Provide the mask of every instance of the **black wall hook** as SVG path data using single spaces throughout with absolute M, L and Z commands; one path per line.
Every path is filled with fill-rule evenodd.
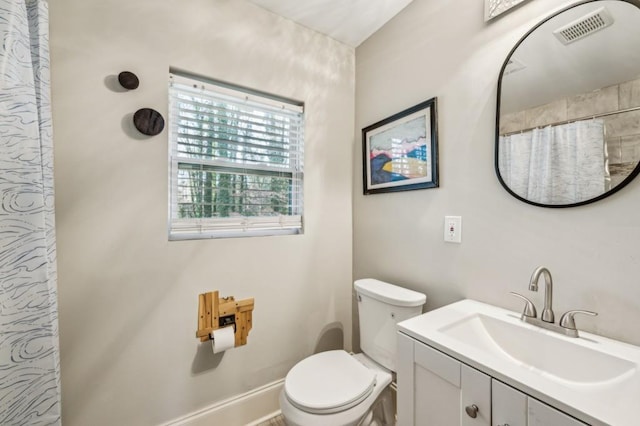
M 164 125 L 164 119 L 158 111 L 148 108 L 142 108 L 135 112 L 133 119 L 135 127 L 142 133 L 146 135 L 153 136 L 157 135 L 162 132 Z
M 133 90 L 139 88 L 139 80 L 137 76 L 133 73 L 128 71 L 122 71 L 118 76 L 118 80 L 121 86 L 129 90 Z

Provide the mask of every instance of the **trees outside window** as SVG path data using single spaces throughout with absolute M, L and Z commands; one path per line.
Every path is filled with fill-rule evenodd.
M 204 237 L 300 233 L 302 226 L 303 156 L 303 114 L 301 106 L 221 86 L 187 79 L 173 75 L 170 86 L 170 134 L 172 176 L 170 236 Z

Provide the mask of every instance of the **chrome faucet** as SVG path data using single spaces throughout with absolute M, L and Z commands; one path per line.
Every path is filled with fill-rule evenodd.
M 545 298 L 543 310 L 540 319 L 543 321 L 550 323 L 554 323 L 554 313 L 552 309 L 552 297 L 553 287 L 552 278 L 550 272 L 546 267 L 540 266 L 534 270 L 529 283 L 529 290 L 536 292 L 538 291 L 538 281 L 541 275 L 543 275 L 545 280 Z
M 570 337 L 580 337 L 575 324 L 574 316 L 577 314 L 583 314 L 593 316 L 598 314 L 594 312 L 581 310 L 572 310 L 567 312 L 561 316 L 559 324 L 554 324 L 554 314 L 552 308 L 552 296 L 553 286 L 551 274 L 546 267 L 540 266 L 534 270 L 529 283 L 529 290 L 538 292 L 538 282 L 541 275 L 543 275 L 545 280 L 545 301 L 543 310 L 539 320 L 537 314 L 534 304 L 526 297 L 518 293 L 510 292 L 510 294 L 519 298 L 525 302 L 525 306 L 520 318 L 524 322 L 563 334 Z

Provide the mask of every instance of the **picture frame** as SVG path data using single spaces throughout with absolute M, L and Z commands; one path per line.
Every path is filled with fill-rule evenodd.
M 363 177 L 364 195 L 433 188 L 439 187 L 438 164 L 437 98 L 434 97 L 362 129 L 363 157 Z

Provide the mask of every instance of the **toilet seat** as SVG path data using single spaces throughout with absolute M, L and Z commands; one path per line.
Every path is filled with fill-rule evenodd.
M 372 393 L 376 383 L 376 373 L 365 366 L 352 356 L 343 350 L 336 350 L 315 354 L 301 361 L 290 370 L 285 379 L 284 392 L 288 400 L 296 407 L 308 413 L 319 414 L 327 414 L 340 412 L 348 409 L 360 403 Z

